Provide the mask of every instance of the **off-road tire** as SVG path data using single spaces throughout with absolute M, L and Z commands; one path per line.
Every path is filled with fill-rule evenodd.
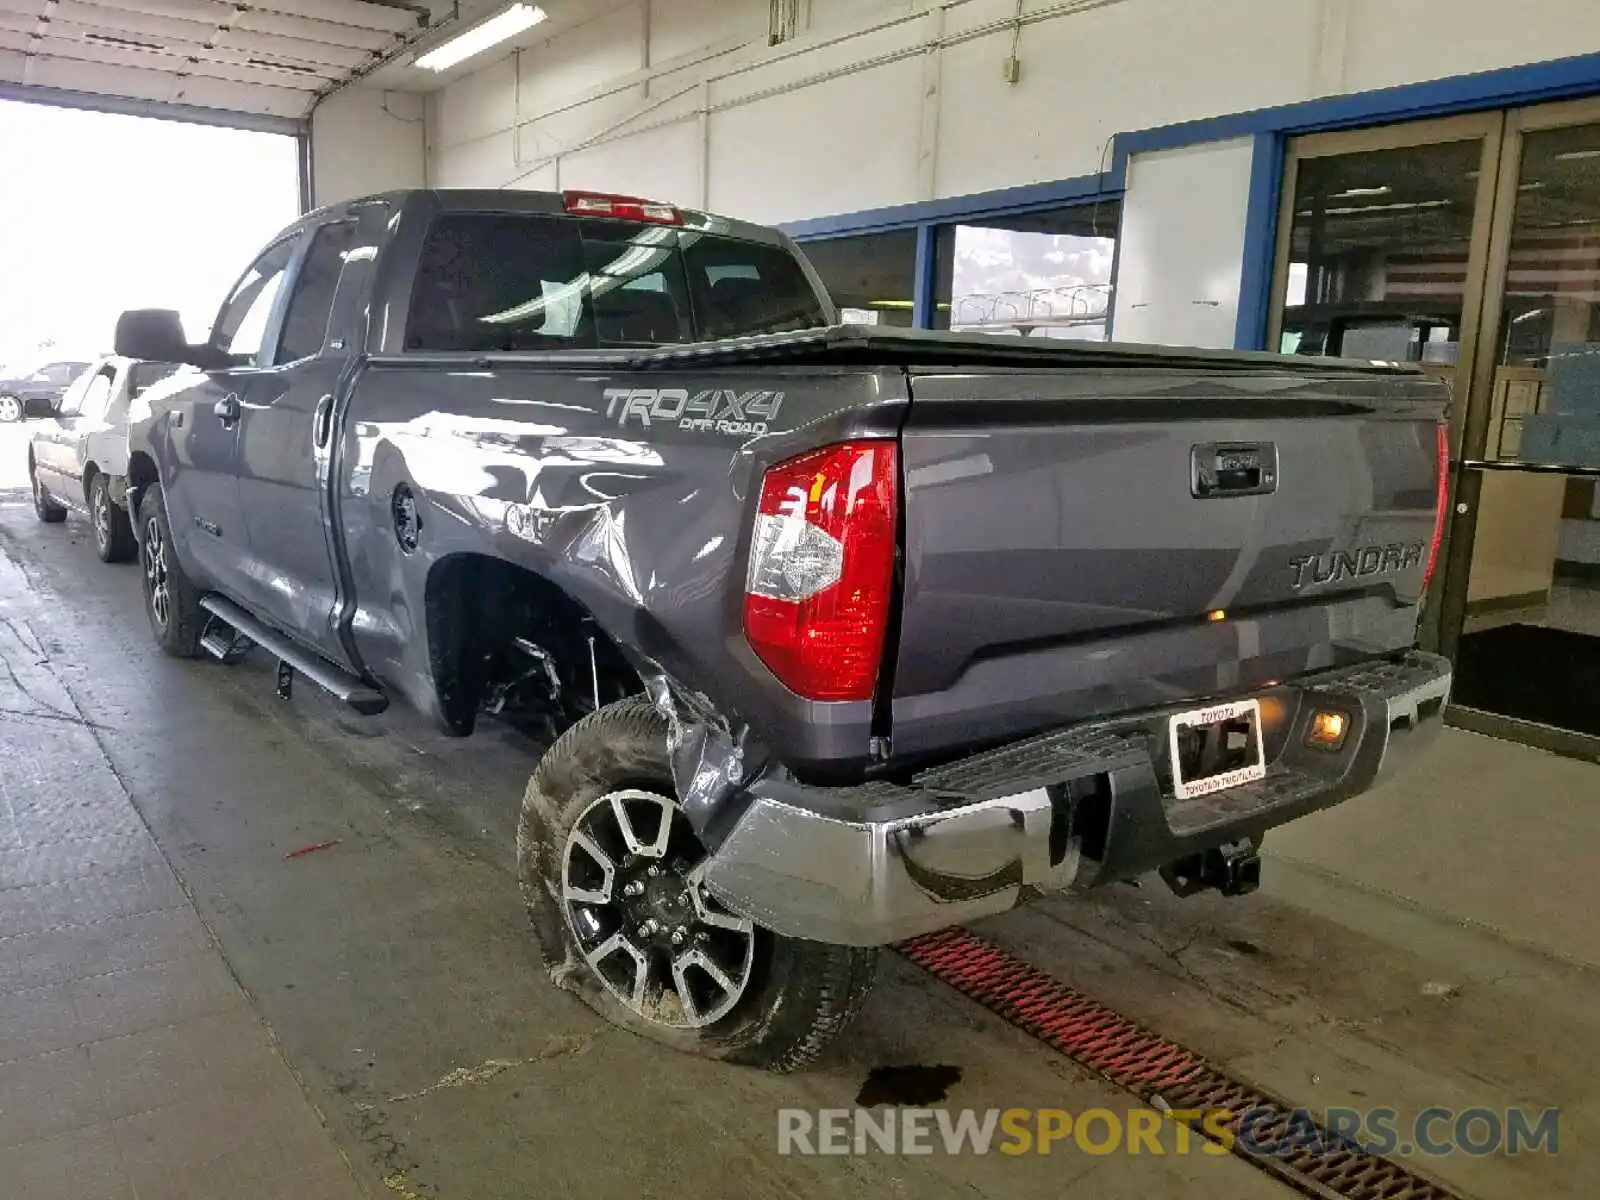
M 92 479 L 87 497 L 97 555 L 105 564 L 131 562 L 138 555 L 138 546 L 128 512 L 111 500 L 108 477 L 102 472 L 97 472 Z
M 38 477 L 35 460 L 30 452 L 29 460 L 30 490 L 36 515 L 42 523 L 59 523 L 65 520 L 67 513 L 66 507 L 53 499 Z
M 686 1052 L 786 1073 L 809 1064 L 860 1010 L 874 979 L 879 951 L 788 938 L 757 927 L 751 979 L 735 1007 L 722 1019 L 697 1029 L 667 1026 L 641 1016 L 611 993 L 598 979 L 575 943 L 561 900 L 564 846 L 575 822 L 597 798 L 624 788 L 641 788 L 673 796 L 665 720 L 642 695 L 615 702 L 584 718 L 565 732 L 541 759 L 526 788 L 518 830 L 519 885 L 546 965 L 555 983 L 569 990 L 613 1024 Z
M 200 653 L 199 641 L 209 616 L 199 605 L 199 593 L 182 569 L 173 540 L 161 488 L 156 484 L 144 489 L 138 503 L 138 545 L 145 606 L 157 643 L 166 654 L 180 658 L 194 658 Z M 166 618 L 158 617 L 152 557 L 161 554 L 167 589 Z

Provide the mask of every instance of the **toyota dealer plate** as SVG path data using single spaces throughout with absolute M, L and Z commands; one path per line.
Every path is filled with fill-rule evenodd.
M 1261 731 L 1259 702 L 1253 699 L 1220 704 L 1176 715 L 1169 720 L 1169 745 L 1175 797 L 1189 799 L 1262 779 L 1266 773 Z

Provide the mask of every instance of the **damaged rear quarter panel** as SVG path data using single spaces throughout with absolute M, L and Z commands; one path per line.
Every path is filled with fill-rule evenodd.
M 337 509 L 356 596 L 353 635 L 368 669 L 426 713 L 439 713 L 429 662 L 425 605 L 429 572 L 455 554 L 482 554 L 534 571 L 582 605 L 646 676 L 664 674 L 675 687 L 700 694 L 795 769 L 867 759 L 871 704 L 813 704 L 787 691 L 751 653 L 741 632 L 744 567 L 755 490 L 767 465 L 820 445 L 854 436 L 895 436 L 905 415 L 907 387 L 899 370 L 822 368 L 626 371 L 588 362 L 427 360 L 390 356 L 372 359 L 357 378 L 341 422 Z M 398 533 L 419 520 L 413 551 Z

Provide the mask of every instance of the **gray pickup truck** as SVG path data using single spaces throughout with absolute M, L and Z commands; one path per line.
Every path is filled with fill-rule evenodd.
M 783 1070 L 808 1062 L 863 1002 L 880 946 L 1029 901 L 1159 871 L 1176 891 L 1252 889 L 1264 830 L 1364 791 L 1438 728 L 1451 682 L 1449 663 L 1414 648 L 1445 511 L 1445 386 L 1422 373 L 1389 365 L 843 327 L 806 258 L 779 232 L 659 203 L 598 194 L 419 191 L 366 198 L 313 213 L 282 233 L 239 280 L 205 345 L 185 345 L 174 313 L 138 309 L 118 321 L 118 353 L 185 365 L 145 393 L 132 427 L 128 483 L 152 628 L 168 653 L 232 660 L 254 645 L 277 659 L 280 692 L 302 676 L 367 714 L 398 696 L 463 736 L 486 714 L 545 730 L 518 827 L 520 885 L 551 974 L 613 1021 L 684 1049 Z

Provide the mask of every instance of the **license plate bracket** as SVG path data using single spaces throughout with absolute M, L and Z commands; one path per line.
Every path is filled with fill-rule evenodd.
M 1262 779 L 1266 774 L 1259 701 L 1252 699 L 1218 704 L 1178 714 L 1169 719 L 1168 730 L 1169 750 L 1174 794 L 1178 800 L 1190 799 Z

